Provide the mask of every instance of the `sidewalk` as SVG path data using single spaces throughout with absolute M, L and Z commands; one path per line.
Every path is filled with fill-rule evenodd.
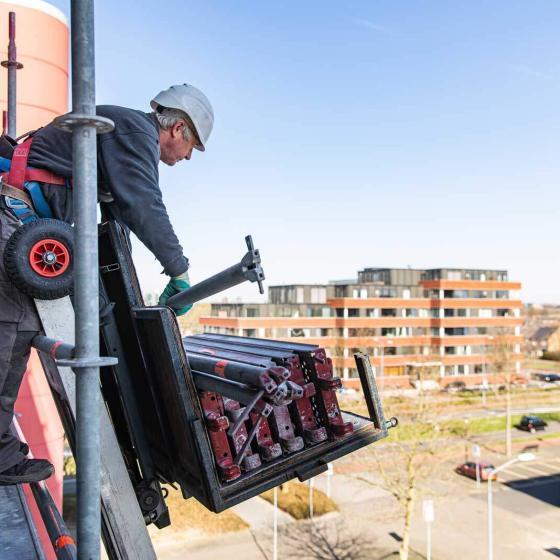
M 252 530 L 268 529 L 273 527 L 274 506 L 260 497 L 256 496 L 231 508 L 234 513 L 235 513 L 251 526 Z M 278 509 L 278 525 L 282 525 L 296 521 L 287 513 Z

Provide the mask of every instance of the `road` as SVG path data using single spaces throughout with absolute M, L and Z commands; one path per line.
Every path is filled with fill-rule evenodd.
M 560 460 L 556 446 L 541 451 L 538 459 L 534 462 L 514 465 L 500 474 L 500 480 L 494 484 L 494 560 L 554 560 L 553 551 L 560 546 Z M 424 493 L 435 502 L 435 520 L 432 530 L 433 560 L 485 560 L 487 556 L 487 486 L 477 489 L 474 481 L 453 473 L 453 463 L 444 463 Z M 331 480 L 332 495 L 342 511 L 338 517 L 350 529 L 358 532 L 365 541 L 373 542 L 380 549 L 377 558 L 398 547 L 395 537 L 401 534 L 401 520 L 390 495 L 377 485 L 375 473 L 368 472 L 360 476 L 335 474 Z M 167 560 L 181 560 L 186 557 L 192 560 L 211 560 L 222 557 L 238 557 L 246 560 L 271 558 L 272 531 L 260 524 L 249 531 L 244 531 L 231 535 L 214 535 L 201 538 L 161 542 L 158 548 L 158 557 Z M 422 519 L 422 505 L 420 500 L 414 513 L 411 544 L 416 551 L 426 553 L 426 526 Z M 279 560 L 286 560 L 292 557 L 285 533 L 279 539 Z M 315 479 L 317 488 L 326 490 L 327 478 L 323 474 Z M 496 457 L 495 465 L 505 460 Z
M 498 483 L 493 484 L 494 522 L 494 560 L 524 560 L 553 559 L 551 551 L 560 546 L 560 458 L 549 452 L 532 463 L 518 463 L 499 473 Z M 487 488 L 485 484 L 477 490 L 474 481 L 459 476 L 456 482 L 456 499 L 439 502 L 439 513 L 434 524 L 434 558 L 457 558 L 482 559 L 487 558 Z M 422 550 L 425 545 L 423 534 L 417 530 L 422 526 L 421 519 L 417 519 L 414 542 L 417 550 Z M 455 549 L 457 556 L 452 556 Z

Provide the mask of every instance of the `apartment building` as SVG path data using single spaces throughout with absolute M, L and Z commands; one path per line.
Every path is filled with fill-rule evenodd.
M 388 382 L 406 379 L 418 368 L 428 366 L 444 380 L 464 379 L 470 383 L 480 383 L 481 377 L 493 372 L 492 363 L 500 348 L 509 347 L 512 367 L 519 372 L 521 353 L 522 303 L 519 294 L 521 283 L 508 281 L 507 270 L 366 268 L 358 272 L 356 279 L 332 281 L 327 284 L 271 286 L 268 292 L 268 304 L 231 303 L 212 304 L 211 315 L 200 319 L 205 331 L 240 335 L 312 342 L 327 348 L 339 375 L 348 381 L 357 376 L 353 356 L 358 350 L 369 354 L 378 375 L 383 375 Z

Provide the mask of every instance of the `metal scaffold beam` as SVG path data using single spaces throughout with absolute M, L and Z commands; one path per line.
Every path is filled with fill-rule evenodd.
M 100 558 L 101 492 L 100 423 L 101 397 L 99 383 L 99 368 L 104 362 L 99 357 L 98 251 L 97 232 L 97 159 L 96 134 L 112 130 L 114 124 L 109 120 L 96 116 L 95 95 L 94 14 L 94 0 L 71 0 L 72 112 L 57 119 L 58 126 L 73 133 L 73 179 L 75 222 L 74 302 L 75 314 L 76 349 L 75 357 L 67 362 L 76 372 L 76 442 L 77 484 L 77 524 L 78 558 L 87 560 Z

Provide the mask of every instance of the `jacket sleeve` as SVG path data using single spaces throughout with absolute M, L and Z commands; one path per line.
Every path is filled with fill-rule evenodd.
M 188 269 L 188 260 L 184 257 L 182 248 L 172 227 L 159 186 L 158 164 L 159 160 L 159 147 L 157 141 L 148 134 L 141 132 L 134 132 L 125 134 L 112 134 L 105 137 L 100 137 L 99 146 L 100 153 L 98 159 L 100 168 L 114 201 L 109 205 L 116 205 L 118 215 L 122 221 L 156 257 L 163 267 L 166 274 L 175 277 Z

